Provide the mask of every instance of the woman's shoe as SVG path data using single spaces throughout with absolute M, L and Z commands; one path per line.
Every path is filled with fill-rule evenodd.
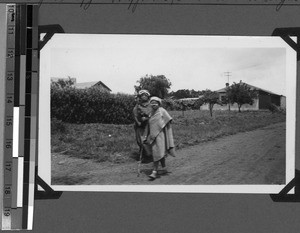
M 154 180 L 155 179 L 157 178 L 157 171 L 152 171 L 152 172 L 149 176 L 150 178 Z

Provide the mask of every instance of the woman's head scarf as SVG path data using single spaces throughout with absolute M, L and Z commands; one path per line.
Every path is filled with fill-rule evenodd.
M 140 90 L 138 93 L 138 96 L 142 96 L 140 95 L 145 94 L 149 97 L 150 97 L 150 93 L 146 90 L 142 89 L 144 90 Z
M 153 101 L 155 101 L 159 103 L 160 106 L 162 104 L 162 100 L 158 97 L 154 96 L 150 98 L 150 103 Z

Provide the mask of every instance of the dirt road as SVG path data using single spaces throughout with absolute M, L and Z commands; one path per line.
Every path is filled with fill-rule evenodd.
M 108 162 L 100 163 L 96 163 L 90 160 L 72 158 L 65 155 L 52 155 L 52 185 L 57 184 L 77 185 L 82 184 L 86 185 L 90 184 L 94 185 L 99 184 L 145 184 L 149 185 L 166 184 L 285 184 L 285 123 L 277 123 L 257 130 L 246 132 L 224 137 L 208 142 L 178 150 L 176 158 L 169 156 L 167 159 L 167 165 L 169 173 L 162 175 L 157 179 L 150 182 L 148 176 L 151 172 L 152 164 L 142 164 L 141 169 L 141 175 L 137 177 L 137 163 L 135 162 L 120 164 L 112 164 Z

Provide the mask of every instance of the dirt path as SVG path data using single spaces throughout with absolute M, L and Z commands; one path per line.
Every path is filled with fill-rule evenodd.
M 167 157 L 167 165 L 169 173 L 165 175 L 161 175 L 158 179 L 150 182 L 147 175 L 151 173 L 152 164 L 142 164 L 141 169 L 141 175 L 137 177 L 137 162 L 126 164 L 96 163 L 90 160 L 78 159 L 72 158 L 65 155 L 53 155 L 52 162 L 52 178 L 54 178 L 52 184 L 94 184 L 146 184 L 150 185 L 165 184 L 281 184 L 285 183 L 285 123 L 278 123 L 260 129 L 228 136 L 177 151 L 177 157 Z

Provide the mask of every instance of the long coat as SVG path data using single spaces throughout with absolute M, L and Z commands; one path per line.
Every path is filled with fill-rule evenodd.
M 148 118 L 146 121 L 142 121 L 142 117 L 150 118 L 150 114 L 152 110 L 152 109 L 149 103 L 150 102 L 147 102 L 142 104 L 140 103 L 139 103 L 135 106 L 133 110 L 133 114 L 135 122 L 134 127 L 136 139 L 136 141 L 141 150 L 144 147 L 143 154 L 147 156 L 151 155 L 147 146 L 143 143 L 146 139 L 148 134 L 149 129 L 148 122 Z
M 172 118 L 164 108 L 160 107 L 161 108 L 158 108 L 156 112 L 152 114 L 149 120 L 149 135 L 147 139 L 147 141 L 152 147 L 152 151 L 153 161 L 158 161 L 168 154 L 174 155 L 174 144 L 173 133 L 171 125 Z

